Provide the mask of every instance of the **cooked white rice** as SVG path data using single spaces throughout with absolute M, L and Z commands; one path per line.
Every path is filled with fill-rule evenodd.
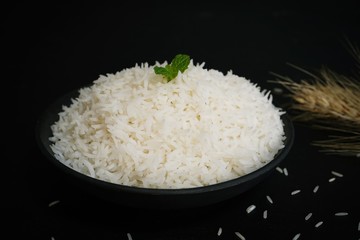
M 125 185 L 152 188 L 188 188 L 214 184 L 245 175 L 263 166 L 272 160 L 277 152 L 283 147 L 284 134 L 283 123 L 280 117 L 284 112 L 272 104 L 272 98 L 269 91 L 261 90 L 259 86 L 242 77 L 237 76 L 230 71 L 226 74 L 213 69 L 204 69 L 204 63 L 195 65 L 191 59 L 189 67 L 184 73 L 180 72 L 175 79 L 167 83 L 162 76 L 154 73 L 154 66 L 163 66 L 168 63 L 156 63 L 153 67 L 146 63 L 111 74 L 100 76 L 91 86 L 80 89 L 78 97 L 73 100 L 71 106 L 63 106 L 63 111 L 59 113 L 59 119 L 52 127 L 53 136 L 49 139 L 54 143 L 51 147 L 56 158 L 66 165 L 82 173 L 102 180 Z

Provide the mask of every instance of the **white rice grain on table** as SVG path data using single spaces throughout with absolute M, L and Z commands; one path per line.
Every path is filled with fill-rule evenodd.
M 316 228 L 320 227 L 323 223 L 323 221 L 319 221 L 315 226 Z
M 59 203 L 60 201 L 61 200 L 57 200 L 50 202 L 48 205 L 48 207 L 51 207 Z
M 269 202 L 269 203 L 273 204 L 273 202 L 272 198 L 268 195 L 266 197 Z
M 291 192 L 291 195 L 295 195 L 301 192 L 301 190 L 295 190 Z
M 273 87 L 273 92 L 276 94 L 282 94 L 283 93 L 283 89 L 281 88 L 275 87 L 274 89 Z
M 305 219 L 306 221 L 310 219 L 312 215 L 312 213 L 308 213 L 305 217 Z
M 217 234 L 219 237 L 222 233 L 222 228 L 220 226 L 217 233 Z
M 335 171 L 331 171 L 331 173 L 335 176 L 339 177 L 343 177 L 343 174 L 340 173 Z
M 247 213 L 249 213 L 253 211 L 256 207 L 255 205 L 250 205 L 246 210 Z
M 266 219 L 267 219 L 268 213 L 267 209 L 266 211 L 265 209 L 263 213 L 263 218 Z
M 131 234 L 129 233 L 127 233 L 127 236 L 128 240 L 133 240 Z
M 243 240 L 247 239 L 239 232 L 235 232 L 235 235 L 242 240 Z
M 335 213 L 335 216 L 346 216 L 349 214 L 346 212 L 339 212 Z
M 336 178 L 334 177 L 332 178 L 331 178 L 327 181 L 332 182 L 336 180 Z
M 288 172 L 287 168 L 283 168 L 284 175 L 287 176 L 288 176 Z
M 299 239 L 299 238 L 301 234 L 299 233 L 295 235 L 292 240 L 296 240 Z
M 315 193 L 318 191 L 319 187 L 319 185 L 316 185 L 313 190 L 314 194 Z

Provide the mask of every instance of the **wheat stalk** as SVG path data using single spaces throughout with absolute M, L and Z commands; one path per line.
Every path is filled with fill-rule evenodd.
M 292 100 L 289 107 L 296 113 L 292 117 L 294 121 L 299 121 L 311 123 L 311 126 L 320 129 L 335 132 L 335 135 L 328 135 L 329 139 L 313 141 L 313 145 L 321 147 L 322 151 L 333 154 L 356 156 L 360 157 L 360 77 L 349 77 L 335 72 L 325 67 L 321 68 L 317 73 L 312 73 L 294 65 L 291 66 L 306 74 L 311 79 L 303 80 L 297 82 L 288 77 L 272 73 L 277 78 L 274 82 L 282 85 L 289 93 L 287 96 Z M 349 48 L 357 63 L 357 74 L 360 74 L 360 50 L 349 42 L 348 43 Z

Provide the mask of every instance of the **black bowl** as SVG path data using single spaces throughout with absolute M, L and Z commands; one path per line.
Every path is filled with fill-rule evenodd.
M 73 183 L 77 184 L 80 188 L 85 190 L 94 196 L 102 198 L 106 200 L 124 205 L 135 207 L 166 209 L 176 209 L 205 206 L 221 202 L 236 196 L 248 190 L 266 178 L 283 160 L 289 152 L 293 144 L 294 138 L 294 130 L 293 125 L 287 114 L 283 114 L 281 118 L 284 124 L 284 129 L 286 138 L 284 142 L 285 147 L 280 150 L 275 156 L 274 159 L 262 167 L 248 174 L 235 179 L 207 186 L 182 189 L 151 189 L 121 185 L 107 182 L 82 174 L 66 166 L 56 159 L 53 152 L 50 147 L 51 143 L 48 138 L 52 136 L 51 125 L 58 120 L 58 113 L 62 111 L 62 105 L 70 106 L 71 98 L 77 97 L 79 93 L 77 89 L 60 98 L 48 107 L 40 117 L 37 123 L 36 130 L 37 142 L 42 152 L 49 161 Z

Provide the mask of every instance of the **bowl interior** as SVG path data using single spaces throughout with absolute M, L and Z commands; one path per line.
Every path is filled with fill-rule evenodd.
M 52 136 L 51 125 L 58 120 L 58 113 L 62 110 L 62 106 L 71 104 L 71 99 L 78 95 L 78 90 L 74 90 L 63 96 L 58 99 L 47 108 L 39 118 L 36 127 L 36 135 L 38 145 L 45 157 L 73 183 L 95 195 L 102 198 L 113 202 L 137 207 L 166 208 L 179 208 L 203 206 L 219 202 L 228 199 L 246 191 L 261 181 L 273 171 L 288 154 L 293 144 L 294 138 L 294 129 L 291 121 L 287 114 L 283 114 L 281 117 L 284 124 L 284 129 L 286 138 L 284 142 L 285 147 L 280 150 L 275 156 L 274 159 L 262 167 L 248 174 L 235 179 L 207 186 L 182 189 L 150 189 L 138 187 L 132 187 L 106 182 L 80 173 L 66 166 L 56 159 L 52 150 L 50 147 L 51 143 L 48 139 Z

